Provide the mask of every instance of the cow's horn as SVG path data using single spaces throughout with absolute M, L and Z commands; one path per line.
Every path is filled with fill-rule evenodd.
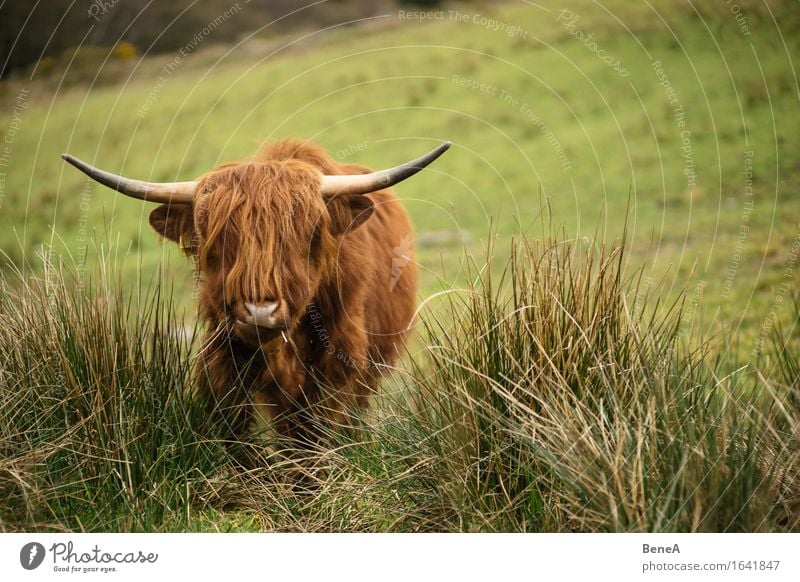
M 197 181 L 166 183 L 155 183 L 125 178 L 96 168 L 68 154 L 62 154 L 63 159 L 80 170 L 94 180 L 104 185 L 131 197 L 145 201 L 165 203 L 183 203 L 188 204 L 193 202 Z
M 324 175 L 322 181 L 322 194 L 365 194 L 389 187 L 410 177 L 434 161 L 450 147 L 451 142 L 447 141 L 434 150 L 421 157 L 401 165 L 388 169 L 366 174 L 346 175 Z

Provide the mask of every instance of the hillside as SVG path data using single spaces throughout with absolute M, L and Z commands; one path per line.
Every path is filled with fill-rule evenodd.
M 295 33 L 276 42 L 256 35 L 234 46 L 214 45 L 213 31 L 196 41 L 187 53 L 131 60 L 120 83 L 89 82 L 58 89 L 62 71 L 53 71 L 48 79 L 7 83 L 2 87 L 4 145 L 0 189 L 1 247 L 11 265 L 37 269 L 43 247 L 52 261 L 88 263 L 78 271 L 91 274 L 98 253 L 112 255 L 128 278 L 140 271 L 146 280 L 163 264 L 186 305 L 191 302 L 192 271 L 172 246 L 160 243 L 146 222 L 149 205 L 127 200 L 87 181 L 58 157 L 65 151 L 115 172 L 154 181 L 191 179 L 221 162 L 245 158 L 262 142 L 294 135 L 321 143 L 338 159 L 380 167 L 415 157 L 445 138 L 455 145 L 435 167 L 396 189 L 414 218 L 423 270 L 423 296 L 458 283 L 462 244 L 479 253 L 491 232 L 496 232 L 495 252 L 506 253 L 513 235 L 564 229 L 568 236 L 620 240 L 626 220 L 633 261 L 644 266 L 644 285 L 666 296 L 687 288 L 690 314 L 737 325 L 741 315 L 750 341 L 758 336 L 774 315 L 788 317 L 789 290 L 800 281 L 797 201 L 800 178 L 800 144 L 796 123 L 798 107 L 796 8 L 789 2 L 771 3 L 771 9 L 744 1 L 736 14 L 724 3 L 713 9 L 676 1 L 652 7 L 616 0 L 599 5 L 580 0 L 563 10 L 562 3 L 547 0 L 533 5 L 521 1 L 476 10 L 460 5 L 436 13 L 402 12 L 352 25 Z

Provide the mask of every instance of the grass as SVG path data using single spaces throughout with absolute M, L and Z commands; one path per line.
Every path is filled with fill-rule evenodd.
M 5 331 L 0 342 L 1 510 L 2 530 L 163 531 L 797 531 L 800 527 L 800 381 L 796 347 L 777 329 L 758 366 L 735 368 L 728 349 L 687 338 L 680 303 L 664 310 L 640 287 L 641 277 L 625 277 L 623 247 L 582 247 L 552 236 L 545 242 L 518 241 L 499 278 L 481 261 L 463 262 L 469 285 L 424 313 L 420 327 L 426 345 L 388 380 L 383 395 L 357 428 L 330 433 L 324 448 L 285 455 L 287 443 L 254 441 L 248 445 L 265 459 L 260 469 L 242 470 L 220 438 L 223 430 L 208 418 L 204 400 L 191 391 L 191 337 L 180 331 L 168 293 L 157 285 L 145 286 L 138 295 L 121 296 L 113 277 L 84 288 L 66 285 L 58 273 L 5 286 L 0 315 Z M 298 483 L 296 455 L 305 455 L 310 476 Z
M 46 268 L 43 278 L 10 287 L 3 279 L 0 299 L 4 332 L 0 341 L 0 403 L 3 421 L 0 464 L 0 489 L 4 500 L 0 512 L 3 529 L 21 527 L 49 530 L 144 530 L 187 527 L 187 515 L 174 509 L 189 506 L 190 485 L 219 466 L 219 442 L 212 441 L 206 414 L 187 390 L 191 367 L 191 339 L 177 334 L 172 306 L 157 286 L 144 291 L 142 296 L 122 297 L 110 280 L 84 288 L 67 284 L 58 269 Z
M 641 293 L 636 281 L 623 280 L 623 248 L 580 251 L 566 244 L 528 245 L 522 242 L 506 271 L 511 293 L 500 292 L 502 286 L 479 274 L 468 298 L 449 305 L 444 313 L 463 312 L 457 329 L 436 326 L 429 348 L 435 367 L 433 389 L 428 379 L 420 383 L 421 401 L 432 404 L 446 450 L 444 458 L 459 459 L 462 466 L 451 468 L 451 475 L 465 475 L 464 515 L 459 523 L 473 529 L 555 531 L 771 531 L 797 528 L 796 498 L 798 450 L 795 444 L 799 418 L 796 412 L 797 376 L 783 375 L 791 384 L 774 383 L 753 370 L 732 370 L 710 343 L 691 350 L 681 330 L 681 307 L 653 312 L 653 298 Z
M 611 70 L 559 18 L 562 2 L 454 5 L 454 9 L 519 25 L 526 34 L 511 36 L 466 19 L 421 23 L 387 20 L 267 41 L 257 35 L 233 47 L 205 46 L 181 62 L 149 99 L 171 55 L 127 63 L 82 63 L 99 82 L 85 84 L 86 71 L 57 71 L 45 78 L 0 83 L 6 114 L 0 164 L 0 245 L 6 258 L 0 279 L 0 530 L 101 531 L 796 531 L 800 528 L 800 419 L 797 270 L 799 228 L 792 203 L 800 180 L 800 142 L 792 124 L 800 94 L 795 73 L 798 22 L 792 2 L 738 2 L 752 29 L 746 37 L 728 10 L 685 3 L 571 2 L 576 27 L 626 66 L 628 77 Z M 60 161 L 63 150 L 118 172 L 156 181 L 194 178 L 219 162 L 247 157 L 262 140 L 298 135 L 319 142 L 340 160 L 383 167 L 418 155 L 445 138 L 456 144 L 434 167 L 397 188 L 414 220 L 425 304 L 410 355 L 390 379 L 361 427 L 330 435 L 327 448 L 303 453 L 317 469 L 300 488 L 295 465 L 281 455 L 288 443 L 256 441 L 265 467 L 245 472 L 237 465 L 190 379 L 195 351 L 192 270 L 172 246 L 159 244 L 146 219 L 150 207 L 94 187 Z M 682 106 L 691 148 L 685 145 L 675 106 Z M 678 105 L 669 103 L 664 84 L 674 89 Z

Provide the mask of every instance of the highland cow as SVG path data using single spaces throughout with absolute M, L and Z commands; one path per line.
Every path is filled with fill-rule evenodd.
M 312 439 L 310 428 L 319 418 L 334 423 L 346 421 L 349 407 L 363 407 L 378 388 L 382 367 L 397 361 L 415 311 L 417 276 L 410 243 L 412 229 L 408 215 L 389 187 L 421 170 L 450 147 L 447 142 L 425 156 L 392 169 L 375 172 L 358 165 L 336 163 L 324 150 L 307 142 L 288 140 L 266 145 L 251 161 L 222 165 L 195 181 L 159 184 L 132 180 L 104 172 L 66 154 L 63 158 L 97 181 L 134 198 L 163 203 L 150 213 L 150 224 L 159 234 L 178 243 L 186 254 L 194 257 L 200 273 L 199 315 L 207 327 L 196 367 L 198 386 L 213 398 L 214 410 L 228 421 L 234 437 L 241 438 L 258 417 L 268 422 L 279 434 L 300 441 Z

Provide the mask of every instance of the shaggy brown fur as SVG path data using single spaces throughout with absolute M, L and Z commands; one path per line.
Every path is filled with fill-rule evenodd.
M 349 405 L 365 406 L 370 393 L 378 389 L 380 364 L 395 362 L 413 315 L 418 276 L 410 251 L 411 224 L 401 204 L 389 189 L 363 195 L 323 197 L 320 191 L 321 175 L 365 173 L 371 171 L 363 166 L 337 164 L 321 148 L 300 141 L 288 140 L 266 145 L 251 161 L 221 166 L 201 178 L 195 203 L 191 206 L 163 205 L 151 212 L 150 222 L 158 233 L 181 244 L 186 253 L 196 256 L 202 278 L 199 311 L 208 326 L 197 368 L 200 384 L 213 395 L 219 411 L 223 410 L 236 437 L 242 437 L 255 414 L 269 421 L 282 435 L 306 440 L 311 415 L 323 414 L 329 421 L 342 422 Z M 246 303 L 278 300 L 284 301 L 286 332 L 265 337 L 236 325 Z

